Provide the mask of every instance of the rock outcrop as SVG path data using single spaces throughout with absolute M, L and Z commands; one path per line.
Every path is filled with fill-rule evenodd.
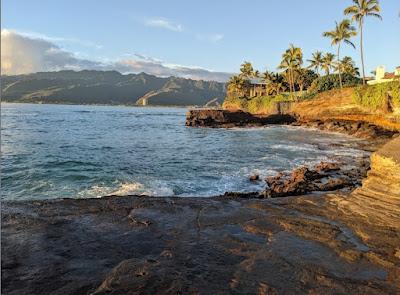
M 377 125 L 363 121 L 351 120 L 326 119 L 322 120 L 314 119 L 306 119 L 301 117 L 295 113 L 291 113 L 289 108 L 287 114 L 284 109 L 280 112 L 275 112 L 269 115 L 255 115 L 241 111 L 231 111 L 219 109 L 193 109 L 188 111 L 186 115 L 186 126 L 197 127 L 227 128 L 234 127 L 246 127 L 263 126 L 273 124 L 301 126 L 333 132 L 339 132 L 361 138 L 372 139 L 379 145 L 390 139 L 399 132 L 395 130 L 390 130 Z
M 304 195 L 311 192 L 322 191 L 332 191 L 340 189 L 354 187 L 358 181 L 357 178 L 351 177 L 344 172 L 340 173 L 336 173 L 340 170 L 338 163 L 325 163 L 323 162 L 312 169 L 305 167 L 296 168 L 291 174 L 285 174 L 281 173 L 276 176 L 267 178 L 266 181 L 269 187 L 260 195 L 267 198 L 284 197 L 289 196 Z
M 343 120 L 331 119 L 325 120 L 299 120 L 295 123 L 293 125 L 315 128 L 327 131 L 344 133 L 350 135 L 361 138 L 374 139 L 382 139 L 387 140 L 391 138 L 398 133 L 398 131 L 390 130 L 384 128 L 371 123 L 361 121 Z
M 323 192 L 341 190 L 351 190 L 361 185 L 361 181 L 367 174 L 369 167 L 369 163 L 365 158 L 354 166 L 347 166 L 343 163 L 333 162 L 321 162 L 313 167 L 303 166 L 295 169 L 289 173 L 285 173 L 281 172 L 274 176 L 269 177 L 265 179 L 267 186 L 265 190 L 261 192 L 240 193 L 236 192 L 226 192 L 223 197 L 246 198 L 275 198 L 311 194 L 309 193 Z M 260 176 L 254 175 L 249 178 L 250 181 L 258 181 Z
M 186 126 L 197 127 L 223 127 L 227 128 L 232 127 L 244 127 L 261 126 L 271 124 L 291 124 L 297 120 L 292 116 L 287 114 L 274 114 L 267 116 L 259 116 L 253 115 L 249 113 L 241 111 L 231 111 L 216 109 L 193 109 L 189 110 L 186 116 Z

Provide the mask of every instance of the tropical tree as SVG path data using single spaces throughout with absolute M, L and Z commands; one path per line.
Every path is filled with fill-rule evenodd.
M 268 85 L 270 83 L 274 82 L 276 78 L 276 77 L 273 72 L 271 72 L 267 70 L 263 73 L 262 73 L 261 77 L 262 81 Z
M 250 79 L 254 74 L 254 70 L 252 64 L 249 62 L 246 61 L 241 65 L 240 70 L 240 76 L 246 79 Z
M 285 52 L 282 56 L 282 60 L 278 68 L 283 70 L 286 72 L 287 76 L 287 80 L 290 87 L 290 91 L 292 94 L 295 90 L 294 79 L 294 72 L 295 70 L 300 68 L 303 63 L 303 54 L 301 48 L 297 47 L 295 47 L 292 43 L 290 46 Z
M 243 78 L 239 75 L 235 75 L 231 77 L 228 83 L 228 93 L 233 96 L 237 96 L 242 97 L 244 96 L 244 90 L 245 82 Z
M 322 67 L 323 61 L 323 57 L 322 52 L 318 51 L 317 51 L 312 54 L 312 58 L 309 60 L 307 60 L 310 64 L 308 68 L 310 69 L 314 69 L 319 76 L 319 71 Z
M 275 81 L 268 84 L 266 90 L 268 95 L 278 95 L 282 92 L 285 91 L 285 86 L 280 82 Z
M 295 81 L 298 87 L 301 92 L 309 87 L 310 87 L 314 80 L 318 78 L 319 76 L 312 70 L 304 68 L 303 68 L 296 70 Z
M 328 75 L 330 74 L 330 70 L 334 67 L 333 66 L 335 55 L 331 53 L 326 53 L 323 57 L 323 62 L 321 67 L 323 71 L 324 70 L 326 75 Z
M 356 66 L 354 61 L 351 57 L 347 56 L 346 56 L 339 62 L 341 63 L 337 64 L 337 67 L 340 67 L 342 73 L 351 75 L 357 77 L 360 75 L 359 70 Z
M 357 22 L 359 27 L 360 37 L 360 51 L 362 67 L 363 82 L 364 86 L 366 82 L 365 77 L 364 55 L 363 48 L 363 25 L 366 17 L 370 16 L 375 17 L 382 20 L 382 16 L 380 14 L 381 9 L 378 0 L 353 0 L 354 5 L 351 6 L 345 9 L 344 14 L 352 16 L 352 20 Z
M 351 24 L 350 20 L 346 19 L 345 19 L 339 23 L 336 23 L 336 26 L 334 30 L 322 33 L 324 37 L 326 37 L 331 38 L 331 42 L 332 46 L 337 46 L 337 60 L 339 64 L 340 62 L 340 52 L 342 41 L 346 44 L 351 45 L 355 49 L 355 45 L 350 41 L 351 38 L 357 34 L 356 30 Z M 338 70 L 339 76 L 340 88 L 342 88 L 343 87 L 342 82 L 341 71 L 340 67 L 338 67 L 339 71 Z

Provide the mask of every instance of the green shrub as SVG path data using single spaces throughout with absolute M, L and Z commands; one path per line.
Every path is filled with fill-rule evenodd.
M 339 75 L 337 74 L 332 74 L 330 75 L 322 76 L 314 80 L 309 89 L 309 93 L 317 93 L 340 88 Z M 344 87 L 350 87 L 355 86 L 360 84 L 362 80 L 361 79 L 348 74 L 343 74 L 342 77 L 342 83 Z
M 393 100 L 394 107 L 400 107 L 400 81 L 394 81 L 392 82 L 382 83 L 374 85 L 362 86 L 357 87 L 354 92 L 353 97 L 354 102 L 362 106 L 372 109 L 376 110 L 382 107 L 386 99 L 387 92 L 391 92 Z
M 225 99 L 224 106 L 230 106 L 230 107 L 234 106 L 248 112 L 255 114 L 268 113 L 274 111 L 276 107 L 275 103 L 279 102 L 292 101 L 293 99 L 287 94 L 282 94 L 274 96 L 266 96 L 254 97 L 250 99 L 244 98 L 234 98 L 230 97 Z

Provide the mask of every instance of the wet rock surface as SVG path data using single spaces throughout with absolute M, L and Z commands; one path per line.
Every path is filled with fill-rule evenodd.
M 110 197 L 101 199 L 69 200 L 25 202 L 5 202 L 2 209 L 2 294 L 213 294 L 217 293 L 276 294 L 334 293 L 353 294 L 394 294 L 399 291 L 399 262 L 395 255 L 400 239 L 392 225 L 378 225 L 362 220 L 363 235 L 357 236 L 351 228 L 356 224 L 360 227 L 360 217 L 350 212 L 336 209 L 332 199 L 346 201 L 350 196 L 333 196 L 324 198 L 317 196 L 283 198 L 266 200 L 219 198 L 197 198 Z

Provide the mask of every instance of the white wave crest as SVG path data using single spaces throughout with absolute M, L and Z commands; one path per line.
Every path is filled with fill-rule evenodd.
M 142 193 L 143 189 L 143 185 L 141 183 L 137 182 L 132 182 L 134 183 L 125 183 L 121 184 L 119 188 L 115 191 L 110 194 L 114 195 L 121 196 L 132 194 Z

